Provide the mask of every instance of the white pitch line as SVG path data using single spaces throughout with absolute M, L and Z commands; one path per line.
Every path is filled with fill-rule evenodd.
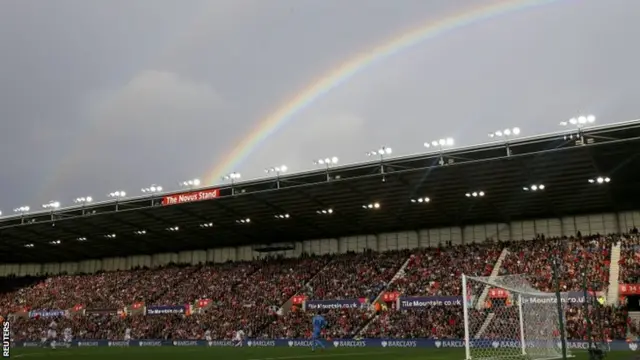
M 313 355 L 300 355 L 296 356 L 278 357 L 274 357 L 254 359 L 248 359 L 251 360 L 291 360 L 300 359 L 317 358 L 340 357 L 355 356 L 359 356 L 372 355 L 379 354 L 379 352 L 363 352 L 361 353 L 350 353 L 330 354 L 317 353 Z
M 53 353 L 58 354 L 69 354 L 72 352 L 68 351 L 61 351 L 51 350 L 53 351 L 48 351 L 36 352 L 21 354 L 13 355 L 10 357 L 17 358 L 27 357 L 36 356 L 47 356 Z

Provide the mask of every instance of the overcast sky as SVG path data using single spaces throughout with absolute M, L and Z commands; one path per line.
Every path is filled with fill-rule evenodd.
M 476 8 L 505 1 L 469 0 L 66 0 L 45 1 L 3 0 L 0 6 L 0 210 L 8 215 L 15 206 L 27 205 L 36 208 L 52 199 L 67 204 L 80 195 L 103 199 L 108 192 L 122 188 L 132 194 L 153 183 L 173 187 L 181 180 L 206 176 L 253 128 L 323 74 L 409 30 Z M 600 124 L 640 118 L 640 82 L 638 78 L 640 23 L 640 0 L 559 0 L 548 4 L 509 13 L 460 27 L 414 45 L 365 68 L 294 115 L 289 122 L 260 145 L 236 168 L 246 177 L 260 176 L 264 167 L 285 164 L 293 171 L 311 169 L 313 158 L 336 155 L 345 163 L 365 160 L 364 151 L 386 144 L 399 155 L 420 152 L 424 141 L 451 135 L 462 146 L 487 141 L 487 131 L 518 125 L 526 135 L 558 130 L 558 123 L 580 113 L 595 113 Z

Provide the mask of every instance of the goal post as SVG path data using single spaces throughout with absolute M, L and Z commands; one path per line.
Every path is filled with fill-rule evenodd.
M 563 346 L 567 352 L 567 356 L 572 357 L 561 334 L 564 328 L 563 309 L 567 299 L 560 299 L 561 306 L 558 306 L 558 294 L 541 292 L 532 287 L 524 275 L 513 275 L 489 277 L 475 277 L 462 275 L 464 338 L 466 360 L 521 359 L 549 360 L 554 359 L 563 359 Z

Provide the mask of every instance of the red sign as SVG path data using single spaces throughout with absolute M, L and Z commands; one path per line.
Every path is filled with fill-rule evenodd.
M 219 197 L 219 189 L 209 189 L 207 190 L 195 191 L 191 192 L 169 195 L 165 196 L 162 201 L 163 206 L 173 205 L 192 202 L 208 200 L 214 199 Z
M 489 296 L 490 298 L 503 299 L 508 298 L 509 294 L 507 290 L 496 288 L 494 288 L 489 290 Z
M 302 295 L 295 295 L 292 299 L 292 304 L 297 305 L 301 305 L 305 300 L 306 302 L 306 296 Z
M 382 299 L 385 302 L 392 302 L 396 301 L 400 294 L 399 292 L 385 292 L 382 296 L 381 300 Z
M 212 300 L 210 299 L 201 299 L 197 301 L 197 305 L 199 308 L 203 308 L 207 306 L 211 303 Z
M 620 295 L 640 295 L 640 284 L 620 284 L 619 287 L 619 291 Z

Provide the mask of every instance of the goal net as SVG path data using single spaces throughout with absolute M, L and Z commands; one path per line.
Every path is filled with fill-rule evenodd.
M 562 359 L 562 342 L 559 323 L 564 320 L 558 310 L 556 294 L 541 292 L 533 288 L 524 275 L 514 275 L 490 277 L 472 277 L 463 275 L 462 280 L 466 360 L 485 359 Z M 563 309 L 566 301 L 561 301 Z M 571 355 L 567 349 L 567 357 Z

